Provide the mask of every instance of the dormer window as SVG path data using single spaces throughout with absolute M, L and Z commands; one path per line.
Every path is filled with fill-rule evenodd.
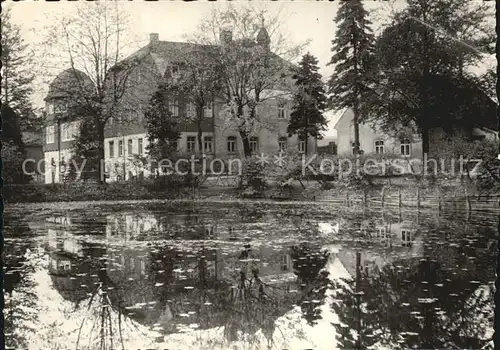
M 175 64 L 171 66 L 171 73 L 174 74 L 178 74 L 180 70 L 179 67 L 179 65 L 177 64 Z
M 168 109 L 170 113 L 174 116 L 178 116 L 179 114 L 179 104 L 178 100 L 172 100 L 168 102 Z
M 211 118 L 213 115 L 213 103 L 208 101 L 204 107 L 204 114 L 205 118 Z
M 59 103 L 54 106 L 54 112 L 57 113 L 63 113 L 67 112 L 67 105 L 64 103 Z
M 286 109 L 285 106 L 285 102 L 283 101 L 279 101 L 278 104 L 278 118 L 281 119 L 286 119 L 287 117 Z

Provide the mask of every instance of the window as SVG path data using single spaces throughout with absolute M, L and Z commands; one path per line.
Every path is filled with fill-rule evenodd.
M 127 150 L 129 155 L 133 154 L 133 141 L 134 140 L 130 139 L 128 141 L 128 150 Z
M 402 247 L 411 247 L 413 242 L 413 232 L 406 230 L 402 229 L 401 232 Z
M 279 102 L 278 107 L 278 118 L 281 119 L 286 119 L 287 116 L 286 115 L 285 103 L 283 102 Z
M 143 154 L 143 140 L 144 139 L 140 138 L 138 140 L 138 154 L 141 155 Z
M 114 158 L 114 141 L 109 141 L 109 156 L 110 158 Z
M 409 139 L 407 138 L 405 138 L 401 140 L 400 149 L 401 147 L 401 154 L 404 156 L 410 156 L 411 154 L 411 143 Z
M 301 138 L 303 137 L 299 138 L 298 145 L 298 150 L 300 153 L 304 153 L 305 151 L 305 142 L 303 138 Z
M 172 74 L 176 74 L 179 73 L 179 66 L 176 64 L 175 64 L 171 66 L 171 70 Z
M 213 137 L 209 136 L 205 136 L 204 141 L 204 152 L 209 153 L 213 152 L 212 151 Z
M 141 259 L 140 262 L 140 271 L 141 275 L 145 275 L 146 273 L 146 266 L 145 261 Z
M 69 141 L 74 139 L 75 131 L 75 123 L 63 123 L 60 125 L 61 131 L 61 141 Z
M 385 239 L 386 237 L 387 231 L 386 227 L 379 227 L 376 232 L 376 237 L 379 238 Z
M 287 141 L 286 137 L 280 137 L 278 141 L 278 145 L 279 149 L 280 152 L 284 152 L 286 149 L 287 145 Z
M 290 267 L 290 256 L 287 254 L 285 254 L 281 256 L 281 271 L 288 271 Z
M 62 113 L 67 112 L 67 105 L 63 103 L 59 103 L 54 106 L 54 109 L 55 113 Z
M 234 136 L 229 136 L 227 139 L 227 151 L 231 153 L 237 152 L 236 151 L 236 137 Z
M 179 114 L 179 105 L 178 100 L 173 100 L 168 102 L 168 108 L 170 113 L 174 116 L 178 116 Z
M 129 259 L 130 269 L 134 270 L 132 269 L 135 269 L 135 261 L 133 257 L 132 257 Z
M 383 154 L 384 152 L 384 141 L 380 140 L 376 141 L 375 142 L 375 153 L 378 154 Z
M 55 130 L 54 126 L 47 126 L 46 129 L 46 142 L 47 144 L 51 143 L 54 143 L 54 130 Z
M 195 140 L 196 140 L 194 136 L 188 136 L 187 139 L 187 152 L 194 152 L 195 150 Z
M 195 105 L 191 102 L 186 104 L 186 113 L 187 117 L 195 117 L 196 115 Z
M 123 141 L 121 140 L 119 140 L 118 145 L 118 156 L 123 156 Z
M 258 142 L 258 138 L 256 137 L 251 137 L 249 142 L 250 144 L 250 149 L 252 153 L 254 153 L 258 152 L 259 148 Z
M 208 102 L 204 107 L 204 117 L 207 118 L 211 118 L 212 116 L 212 112 L 213 106 L 212 102 Z

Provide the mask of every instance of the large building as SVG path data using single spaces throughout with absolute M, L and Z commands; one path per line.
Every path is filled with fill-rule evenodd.
M 113 68 L 117 74 L 121 74 L 120 70 L 132 63 L 135 68 L 127 73 L 126 87 L 119 112 L 106 122 L 104 147 L 106 169 L 109 181 L 113 181 L 151 175 L 150 168 L 138 164 L 147 162 L 147 154 L 148 140 L 145 125 L 144 113 L 152 95 L 156 90 L 160 81 L 168 77 L 175 79 L 176 73 L 183 69 L 186 54 L 200 48 L 200 45 L 182 42 L 161 41 L 158 34 L 152 33 L 148 44 L 125 59 Z M 244 156 L 242 138 L 236 128 L 227 125 L 227 121 L 219 114 L 226 101 L 217 95 L 207 99 L 204 114 L 205 118 L 199 125 L 194 121 L 181 123 L 181 133 L 177 147 L 179 153 L 185 156 L 203 154 L 208 158 L 226 159 Z M 271 155 L 286 149 L 293 149 L 303 153 L 305 149 L 305 142 L 296 136 L 288 137 L 286 130 L 292 106 L 290 97 L 281 93 L 279 98 L 269 98 L 258 111 L 257 118 L 264 116 L 265 122 L 260 121 L 263 126 L 253 131 L 249 140 L 251 151 L 256 154 L 264 153 Z M 77 129 L 77 124 L 69 124 L 69 135 L 59 132 L 60 126 L 54 124 L 47 127 L 47 134 L 45 150 L 46 172 L 46 183 L 61 182 L 60 169 L 71 156 L 70 150 L 74 133 Z M 169 109 L 174 116 L 185 117 L 194 107 L 188 96 L 179 96 L 168 99 Z M 59 119 L 51 117 L 63 98 L 49 91 L 47 98 L 47 114 L 50 120 L 72 123 L 69 119 Z M 251 48 L 269 50 L 269 36 L 266 30 L 262 27 L 254 41 L 247 41 Z M 221 45 L 229 45 L 232 41 L 232 33 L 227 30 L 221 30 Z M 308 139 L 307 152 L 316 153 L 316 139 Z M 198 132 L 201 127 L 202 134 L 201 151 L 198 145 Z M 280 60 L 289 66 L 291 64 L 271 53 L 272 58 Z M 53 84 L 68 76 L 64 71 Z

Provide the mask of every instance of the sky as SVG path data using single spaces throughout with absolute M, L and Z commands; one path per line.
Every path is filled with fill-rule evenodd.
M 307 50 L 318 58 L 321 73 L 325 81 L 334 69 L 326 64 L 331 60 L 331 42 L 335 35 L 336 29 L 335 19 L 339 1 L 317 1 L 313 0 L 289 1 L 281 1 L 255 0 L 253 1 L 234 1 L 230 2 L 236 7 L 249 5 L 262 7 L 272 14 L 280 11 L 283 28 L 288 34 L 290 41 L 297 44 L 310 40 Z M 149 39 L 149 33 L 159 33 L 160 40 L 175 41 L 184 41 L 185 35 L 195 32 L 200 21 L 215 7 L 222 8 L 226 6 L 225 1 L 214 2 L 202 1 L 190 2 L 162 0 L 155 2 L 120 0 L 120 6 L 131 15 L 131 24 L 129 29 L 138 39 L 141 45 L 145 45 Z M 44 35 L 47 31 L 47 26 L 51 24 L 56 17 L 74 10 L 75 2 L 66 2 L 24 1 L 9 4 L 11 8 L 12 22 L 21 26 L 22 33 L 27 43 L 36 46 L 43 45 Z M 388 21 L 392 8 L 402 8 L 405 4 L 404 0 L 394 0 L 392 1 L 365 1 L 365 7 L 370 13 L 374 31 L 378 30 Z M 336 134 L 333 127 L 340 113 L 326 113 L 329 120 L 328 130 L 324 138 L 328 139 Z M 46 86 L 39 86 L 35 102 L 40 103 L 46 91 Z M 63 70 L 67 67 L 59 67 Z

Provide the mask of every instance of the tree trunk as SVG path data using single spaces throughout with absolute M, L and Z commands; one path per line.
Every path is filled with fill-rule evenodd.
M 245 132 L 240 131 L 240 136 L 242 140 L 244 153 L 244 156 L 247 158 L 251 157 L 251 151 L 250 144 L 248 136 Z
M 200 156 L 203 153 L 202 142 L 202 131 L 203 111 L 203 107 L 196 107 L 197 129 L 197 134 L 198 152 Z
M 97 151 L 98 157 L 98 181 L 101 185 L 106 183 L 106 177 L 104 173 L 105 169 L 105 165 L 104 162 L 105 158 L 104 149 L 104 135 L 105 123 L 100 121 L 97 121 L 98 143 L 98 147 Z M 122 146 L 125 147 L 125 145 Z
M 307 157 L 308 151 L 308 136 L 306 132 L 303 136 L 304 142 L 305 142 L 304 145 L 304 153 Z

